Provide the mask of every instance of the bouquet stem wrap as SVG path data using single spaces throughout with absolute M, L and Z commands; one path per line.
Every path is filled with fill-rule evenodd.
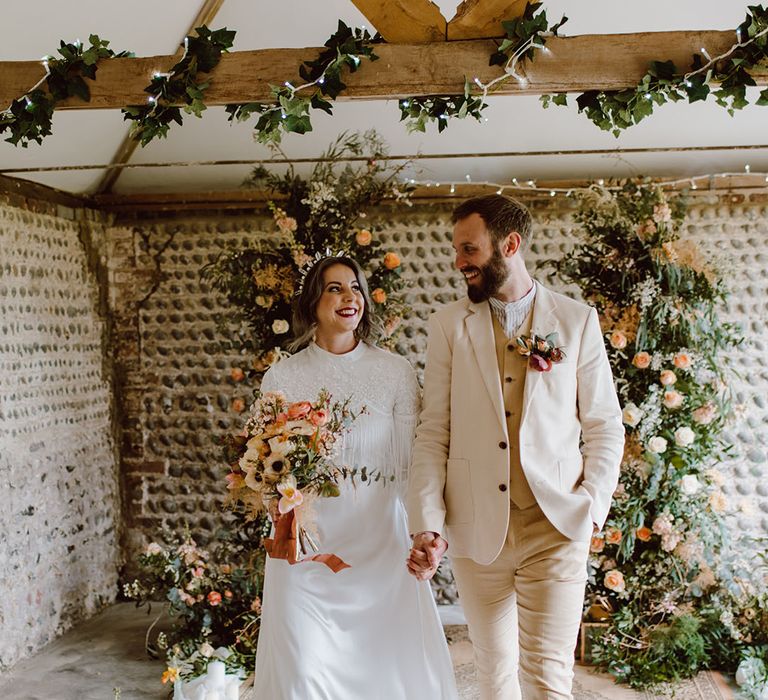
M 335 573 L 351 566 L 334 554 L 326 554 L 320 553 L 310 554 L 311 550 L 318 552 L 317 547 L 304 529 L 299 524 L 292 510 L 280 516 L 275 527 L 274 538 L 268 538 L 263 541 L 266 550 L 271 558 L 287 560 L 290 565 L 308 561 L 314 561 L 325 564 Z

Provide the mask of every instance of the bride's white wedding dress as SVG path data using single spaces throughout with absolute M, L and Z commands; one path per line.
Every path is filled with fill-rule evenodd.
M 335 553 L 352 567 L 335 573 L 317 561 L 289 565 L 286 561 L 269 559 L 266 565 L 262 619 L 257 652 L 254 686 L 258 700 L 454 700 L 457 695 L 448 649 L 429 584 L 415 580 L 405 569 L 410 543 L 400 491 L 405 478 L 419 406 L 419 388 L 411 365 L 403 358 L 360 342 L 354 350 L 341 356 L 330 353 L 314 344 L 271 367 L 263 379 L 262 391 L 281 390 L 289 401 L 314 400 L 321 388 L 328 388 L 336 401 L 352 397 L 351 410 L 368 409 L 354 423 L 344 441 L 342 463 L 397 476 L 389 485 L 341 482 L 341 497 L 315 500 L 314 507 L 321 553 Z

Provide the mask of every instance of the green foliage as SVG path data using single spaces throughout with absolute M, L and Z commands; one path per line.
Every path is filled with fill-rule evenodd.
M 375 62 L 379 57 L 373 52 L 373 45 L 382 41 L 379 35 L 372 36 L 367 30 L 353 29 L 340 20 L 337 30 L 324 44 L 325 48 L 315 60 L 304 62 L 299 68 L 299 76 L 305 81 L 305 85 L 295 86 L 287 82 L 283 86 L 270 85 L 274 103 L 248 103 L 227 105 L 226 110 L 230 121 L 248 121 L 254 113 L 260 115 L 255 127 L 255 137 L 261 143 L 280 143 L 283 133 L 305 133 L 312 130 L 310 114 L 312 110 L 321 110 L 332 115 L 333 107 L 332 103 L 346 88 L 343 77 L 345 71 L 356 72 L 361 64 L 361 56 Z
M 240 508 L 227 528 L 218 534 L 214 545 L 207 549 L 200 548 L 188 535 L 184 537 L 168 532 L 162 544 L 154 543 L 138 558 L 139 576 L 123 586 L 124 596 L 136 601 L 137 607 L 147 606 L 150 613 L 153 600 L 164 599 L 173 624 L 171 631 L 153 640 L 147 635 L 147 651 L 154 657 L 164 656 L 169 668 L 178 670 L 182 678 L 190 679 L 204 673 L 210 660 L 212 648 L 225 647 L 229 652 L 225 663 L 231 672 L 250 669 L 254 666 L 261 611 L 262 577 L 265 555 L 261 540 L 268 527 L 266 519 L 248 520 Z
M 41 83 L 45 82 L 46 90 L 36 86 L 25 95 L 13 101 L 8 109 L 0 114 L 0 133 L 10 132 L 7 142 L 26 148 L 31 141 L 41 144 L 43 138 L 51 134 L 52 118 L 57 103 L 70 98 L 76 97 L 86 102 L 90 101 L 90 89 L 87 80 L 95 80 L 98 61 L 104 58 L 132 56 L 127 52 L 116 53 L 109 48 L 109 42 L 101 39 L 96 35 L 91 34 L 87 48 L 79 42 L 71 43 L 60 42 L 58 52 L 61 58 L 49 57 L 43 61 L 47 64 L 47 75 Z
M 689 103 L 706 100 L 711 97 L 731 115 L 749 104 L 745 89 L 756 84 L 749 72 L 763 64 L 768 56 L 768 11 L 761 5 L 749 6 L 745 20 L 735 31 L 740 40 L 732 50 L 712 63 L 705 63 L 700 54 L 695 54 L 688 72 L 679 71 L 672 61 L 651 61 L 646 73 L 635 87 L 614 91 L 587 91 L 578 96 L 576 100 L 579 111 L 603 130 L 610 131 L 616 136 L 652 114 L 655 106 L 687 99 Z M 543 95 L 541 99 L 544 108 L 553 103 L 562 106 L 568 104 L 564 94 L 553 96 Z M 764 89 L 755 103 L 759 105 L 768 104 L 768 89 Z
M 740 591 L 750 574 L 724 562 L 727 540 L 723 520 L 726 501 L 721 489 L 724 478 L 718 467 L 732 450 L 723 432 L 733 415 L 729 385 L 732 375 L 731 360 L 742 341 L 737 328 L 717 317 L 728 296 L 723 265 L 695 240 L 681 236 L 686 204 L 680 195 L 669 199 L 659 187 L 640 181 L 627 181 L 610 190 L 595 186 L 578 194 L 579 208 L 575 216 L 582 229 L 581 241 L 564 258 L 547 262 L 565 281 L 576 285 L 598 311 L 622 407 L 627 436 L 619 484 L 604 532 L 593 538 L 588 593 L 590 604 L 612 612 L 609 630 L 596 646 L 596 662 L 633 686 L 644 687 L 689 676 L 713 662 L 733 664 L 744 642 L 735 628 L 723 628 L 722 620 L 749 605 L 764 605 L 727 591 L 731 585 Z
M 376 133 L 371 131 L 364 134 L 343 134 L 330 146 L 307 179 L 297 176 L 292 167 L 281 176 L 256 167 L 247 184 L 271 191 L 280 200 L 271 203 L 275 232 L 242 249 L 222 252 L 215 261 L 205 266 L 201 274 L 214 288 L 225 296 L 230 314 L 221 322 L 228 328 L 233 321 L 242 323 L 240 334 L 224 333 L 232 346 L 253 356 L 252 372 L 260 374 L 281 355 L 291 337 L 292 302 L 302 270 L 313 257 L 327 250 L 348 252 L 366 272 L 377 315 L 384 324 L 383 344 L 393 344 L 396 330 L 407 309 L 401 294 L 405 284 L 401 275 L 402 265 L 391 254 L 387 257 L 373 227 L 365 221 L 368 209 L 387 197 L 407 200 L 408 189 L 395 179 L 408 163 L 392 168 L 386 160 L 386 147 Z M 363 159 L 362 164 L 353 165 L 344 162 L 347 157 Z
M 199 79 L 199 74 L 208 74 L 219 64 L 222 54 L 232 47 L 235 33 L 225 28 L 213 31 L 204 25 L 195 30 L 196 34 L 185 37 L 186 50 L 181 60 L 173 66 L 168 74 L 155 74 L 151 83 L 145 90 L 150 96 L 146 105 L 123 108 L 124 119 L 134 122 L 130 134 L 144 146 L 157 137 L 166 137 L 172 123 L 183 124 L 182 110 L 199 118 L 206 108 L 204 99 L 209 83 Z
M 502 25 L 506 33 L 506 37 L 491 56 L 489 65 L 506 65 L 512 56 L 518 56 L 533 61 L 536 48 L 531 45 L 531 39 L 535 38 L 541 46 L 545 46 L 547 36 L 556 36 L 560 27 L 567 22 L 567 17 L 563 16 L 559 22 L 550 26 L 547 21 L 546 10 L 536 13 L 544 3 L 539 2 L 535 3 L 527 3 L 522 15 L 512 20 L 503 21 Z
M 401 121 L 406 121 L 406 126 L 409 132 L 425 132 L 427 123 L 436 122 L 439 133 L 447 128 L 450 119 L 472 117 L 481 122 L 483 110 L 488 106 L 482 101 L 490 86 L 483 87 L 465 77 L 464 93 L 460 95 L 420 96 L 399 99 Z M 547 36 L 556 36 L 558 29 L 568 20 L 565 16 L 556 24 L 549 26 L 545 10 L 538 11 L 543 3 L 527 3 L 522 16 L 502 23 L 507 36 L 490 56 L 489 65 L 503 65 L 506 73 L 494 80 L 492 85 L 500 84 L 516 75 L 514 69 L 518 62 L 525 60 L 533 61 L 536 50 L 545 47 Z

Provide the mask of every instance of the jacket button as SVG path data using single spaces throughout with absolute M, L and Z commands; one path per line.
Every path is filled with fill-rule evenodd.
M 507 486 L 503 483 L 499 485 L 499 489 L 501 492 L 505 492 L 507 490 Z
M 504 378 L 507 383 L 509 383 L 513 381 L 513 378 L 509 376 L 508 376 Z
M 506 449 L 507 447 L 507 443 L 503 441 L 499 442 L 499 447 L 502 449 Z
M 505 416 L 507 417 L 511 417 L 512 414 L 511 411 L 507 410 L 505 410 Z

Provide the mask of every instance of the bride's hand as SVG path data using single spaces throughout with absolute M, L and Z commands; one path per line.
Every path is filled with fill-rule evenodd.
M 429 580 L 434 576 L 441 560 L 448 547 L 447 541 L 435 533 L 425 532 L 414 535 L 413 544 L 407 564 L 409 572 L 419 580 Z

